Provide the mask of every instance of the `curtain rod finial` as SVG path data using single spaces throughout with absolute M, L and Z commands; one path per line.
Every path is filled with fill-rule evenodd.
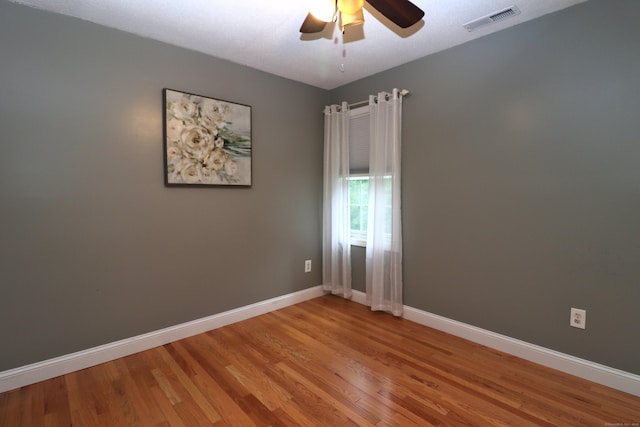
M 409 90 L 405 89 L 401 89 L 399 92 L 399 93 L 401 96 L 405 96 L 409 94 L 410 93 Z

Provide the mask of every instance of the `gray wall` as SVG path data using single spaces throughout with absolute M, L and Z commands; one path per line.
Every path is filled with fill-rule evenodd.
M 77 20 L 0 1 L 0 6 L 0 321 L 0 371 L 163 328 L 320 284 L 321 242 L 322 106 L 327 102 L 328 92 L 199 54 Z M 253 122 L 253 188 L 164 188 L 163 183 L 162 121 L 162 90 L 166 87 L 251 105 Z M 304 259 L 315 260 L 313 273 L 304 274 Z
M 320 284 L 322 120 L 318 112 L 329 99 L 357 101 L 378 90 L 405 87 L 413 92 L 404 103 L 404 142 L 405 302 L 411 306 L 640 375 L 639 311 L 640 291 L 640 144 L 640 84 L 640 32 L 633 18 L 640 15 L 640 3 L 633 0 L 610 2 L 594 0 L 328 92 L 276 77 L 210 57 L 69 18 L 36 11 L 0 0 L 0 341 L 0 371 L 140 334 Z M 253 107 L 254 185 L 251 189 L 165 188 L 162 184 L 161 88 L 168 87 L 247 104 Z M 569 307 L 586 308 L 589 327 L 584 331 L 568 327 Z M 355 288 L 364 290 L 363 251 L 354 250 Z M 303 259 L 316 260 L 312 274 L 302 273 Z
M 640 28 L 637 24 L 640 6 L 637 0 L 591 1 L 416 61 L 332 91 L 331 102 L 364 100 L 368 94 L 397 87 L 411 89 L 411 95 L 404 100 L 403 132 L 404 298 L 407 305 L 533 343 L 640 375 Z M 587 309 L 587 330 L 580 330 L 568 326 L 570 307 Z

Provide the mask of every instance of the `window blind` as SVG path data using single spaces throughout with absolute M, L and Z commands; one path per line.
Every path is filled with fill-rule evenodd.
M 350 110 L 349 149 L 350 174 L 367 174 L 369 170 L 369 136 L 370 132 L 369 109 L 369 105 Z

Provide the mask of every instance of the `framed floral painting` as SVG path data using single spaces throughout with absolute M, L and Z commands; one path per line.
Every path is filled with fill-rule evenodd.
M 224 101 L 169 89 L 163 89 L 164 109 L 164 148 L 165 186 L 252 186 L 252 167 L 251 106 Z

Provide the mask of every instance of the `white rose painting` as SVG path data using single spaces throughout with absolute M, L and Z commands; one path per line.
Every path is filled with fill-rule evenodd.
M 224 185 L 251 186 L 251 107 L 164 88 L 165 185 Z

